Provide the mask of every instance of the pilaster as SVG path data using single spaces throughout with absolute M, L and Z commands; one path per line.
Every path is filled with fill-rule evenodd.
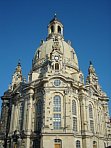
M 26 148 L 30 148 L 30 137 L 32 129 L 32 108 L 33 100 L 33 96 L 34 92 L 29 92 L 27 100 L 25 101 L 27 101 L 26 105 L 27 103 L 27 108 L 26 115 L 27 113 L 26 117 L 26 121 L 25 126 L 26 126 L 25 133 L 27 137 L 26 140 Z
M 11 118 L 10 128 L 10 132 L 11 134 L 14 130 L 13 131 L 14 119 L 14 104 L 12 105 Z

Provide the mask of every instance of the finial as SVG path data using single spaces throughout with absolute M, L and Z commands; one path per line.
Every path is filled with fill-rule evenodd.
M 90 61 L 90 65 L 92 65 L 92 61 Z
M 19 58 L 18 62 L 18 66 L 21 66 L 21 62 Z
M 55 19 L 57 16 L 55 12 L 54 17 Z

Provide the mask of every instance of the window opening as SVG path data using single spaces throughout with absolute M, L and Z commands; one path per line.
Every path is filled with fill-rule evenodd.
M 90 128 L 91 132 L 94 132 L 94 127 L 93 114 L 93 109 L 91 104 L 89 104 L 89 118 L 90 122 L 89 120 L 90 124 Z
M 77 118 L 75 117 L 73 117 L 73 131 L 77 132 Z
M 53 101 L 53 113 L 54 111 L 53 118 L 53 128 L 56 129 L 60 129 L 61 127 L 61 97 L 59 95 L 55 95 L 57 96 L 54 96 Z
M 93 120 L 90 120 L 90 129 L 93 133 L 94 131 L 94 124 Z
M 54 106 L 53 109 L 54 112 L 61 112 L 61 99 L 59 95 L 55 95 L 57 96 L 54 96 L 53 103 Z
M 42 117 L 41 119 L 42 113 L 42 104 L 41 100 L 38 100 L 37 104 L 37 108 L 36 113 L 37 114 L 36 123 L 37 131 L 40 131 L 42 126 Z
M 97 142 L 95 141 L 93 141 L 93 148 L 97 148 Z
M 76 101 L 74 100 L 72 100 L 72 114 L 74 115 L 78 114 L 76 112 Z
M 78 139 L 76 142 L 76 148 L 80 148 L 80 141 Z
M 52 24 L 51 29 L 51 33 L 54 33 L 54 26 Z
M 61 127 L 61 114 L 54 114 L 53 117 L 53 125 L 54 129 L 60 129 Z
M 56 86 L 60 86 L 61 82 L 59 79 L 56 79 L 54 82 L 55 87 Z
M 40 57 L 40 51 L 38 50 L 37 56 L 38 54 L 38 60 Z
M 61 33 L 61 28 L 62 27 L 58 26 L 58 33 L 62 34 Z
M 37 105 L 37 113 L 38 115 L 42 114 L 42 104 L 41 100 L 38 100 Z
M 54 148 L 62 148 L 62 140 L 60 139 L 54 139 Z
M 55 70 L 58 71 L 59 69 L 59 64 L 57 63 L 55 63 Z
M 93 120 L 93 113 L 92 106 L 93 105 L 89 104 L 89 118 L 92 118 Z

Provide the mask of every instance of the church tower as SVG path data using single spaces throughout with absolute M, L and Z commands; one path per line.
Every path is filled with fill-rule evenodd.
M 12 85 L 11 86 L 13 90 L 21 81 L 22 83 L 22 71 L 20 61 L 19 61 L 14 73 L 12 79 Z
M 55 13 L 54 17 L 50 22 L 48 26 L 48 38 L 47 39 L 53 38 L 54 36 L 58 36 L 59 38 L 63 38 L 63 27 L 62 23 L 58 20 L 56 15 Z

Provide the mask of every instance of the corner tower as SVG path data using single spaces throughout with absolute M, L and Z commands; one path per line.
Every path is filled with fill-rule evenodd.
M 19 61 L 16 68 L 14 73 L 12 77 L 12 89 L 14 89 L 21 81 L 22 83 L 22 70 L 20 61 Z

